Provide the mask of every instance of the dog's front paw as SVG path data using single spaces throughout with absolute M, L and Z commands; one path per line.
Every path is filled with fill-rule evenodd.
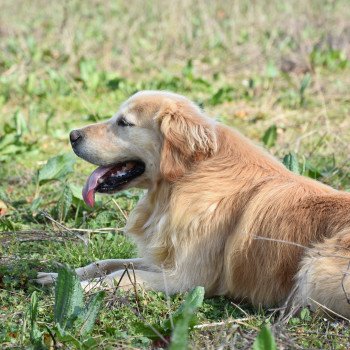
M 49 285 L 53 284 L 56 280 L 58 275 L 57 273 L 53 273 L 39 272 L 36 279 L 35 278 L 34 282 L 43 286 Z

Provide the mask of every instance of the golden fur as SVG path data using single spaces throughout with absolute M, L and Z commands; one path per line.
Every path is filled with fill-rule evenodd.
M 138 281 L 148 288 L 174 293 L 187 290 L 198 285 L 204 286 L 207 295 L 225 295 L 238 299 L 269 306 L 283 304 L 293 289 L 292 301 L 301 305 L 322 305 L 346 317 L 350 317 L 350 307 L 347 293 L 350 293 L 349 265 L 350 257 L 350 195 L 289 171 L 277 160 L 236 131 L 210 119 L 195 105 L 184 97 L 171 93 L 155 91 L 144 91 L 134 95 L 122 105 L 120 111 L 109 121 L 83 128 L 85 142 L 75 153 L 96 165 L 112 164 L 121 160 L 137 157 L 146 163 L 146 172 L 129 185 L 148 189 L 130 215 L 125 232 L 136 241 L 141 259 L 133 260 Z M 120 278 L 125 260 L 107 260 L 76 270 L 85 281 L 103 272 L 108 274 L 106 281 Z M 115 124 L 121 113 L 136 126 L 122 129 Z M 39 283 L 47 283 L 52 274 L 40 274 Z

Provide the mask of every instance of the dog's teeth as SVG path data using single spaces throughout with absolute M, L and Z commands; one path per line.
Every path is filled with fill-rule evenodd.
M 97 180 L 98 184 L 100 184 L 104 181 L 102 180 L 104 179 L 100 178 Z

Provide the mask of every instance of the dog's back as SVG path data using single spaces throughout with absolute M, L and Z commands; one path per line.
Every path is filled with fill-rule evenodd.
M 181 252 L 194 255 L 190 260 L 194 262 L 202 261 L 208 294 L 228 294 L 236 298 L 247 299 L 254 304 L 275 305 L 284 301 L 292 289 L 295 283 L 299 284 L 298 302 L 312 303 L 308 292 L 313 285 L 312 294 L 321 304 L 330 305 L 326 295 L 333 299 L 336 291 L 341 299 L 346 301 L 343 289 L 343 278 L 348 262 L 347 233 L 350 228 L 350 195 L 333 189 L 316 181 L 292 173 L 272 157 L 239 134 L 225 127 L 218 127 L 218 152 L 211 158 L 198 164 L 193 171 L 187 174 L 177 181 L 172 192 L 171 221 L 172 232 L 186 233 L 186 237 L 178 237 L 177 259 L 181 259 Z M 304 266 L 310 266 L 318 271 L 316 275 Z M 327 259 L 327 270 L 322 266 Z M 192 272 L 198 276 L 198 262 L 197 269 Z M 317 283 L 317 279 L 322 279 L 323 283 Z M 187 272 L 193 271 L 189 267 Z M 323 276 L 323 270 L 327 277 Z

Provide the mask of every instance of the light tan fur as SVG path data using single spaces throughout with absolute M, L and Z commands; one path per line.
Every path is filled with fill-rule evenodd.
M 210 119 L 194 104 L 180 95 L 156 91 L 144 91 L 134 95 L 122 105 L 119 112 L 111 120 L 81 129 L 86 140 L 76 153 L 86 160 L 98 165 L 106 165 L 130 159 L 141 159 L 146 165 L 145 173 L 130 183 L 130 186 L 147 188 L 147 192 L 130 215 L 125 232 L 135 240 L 142 260 L 134 260 L 137 279 L 148 288 L 173 293 L 185 291 L 198 285 L 204 286 L 207 295 L 226 295 L 236 299 L 243 299 L 253 304 L 270 306 L 284 303 L 292 289 L 296 289 L 293 301 L 302 305 L 323 305 L 346 317 L 350 317 L 350 306 L 348 300 L 350 289 L 349 263 L 350 259 L 350 195 L 289 171 L 277 160 L 236 131 Z M 106 281 L 110 284 L 121 277 L 125 260 L 112 260 L 78 270 L 80 277 L 86 280 L 107 273 Z M 116 120 L 122 115 L 136 126 L 125 128 L 117 127 Z M 50 283 L 52 274 L 40 274 L 39 283 Z

